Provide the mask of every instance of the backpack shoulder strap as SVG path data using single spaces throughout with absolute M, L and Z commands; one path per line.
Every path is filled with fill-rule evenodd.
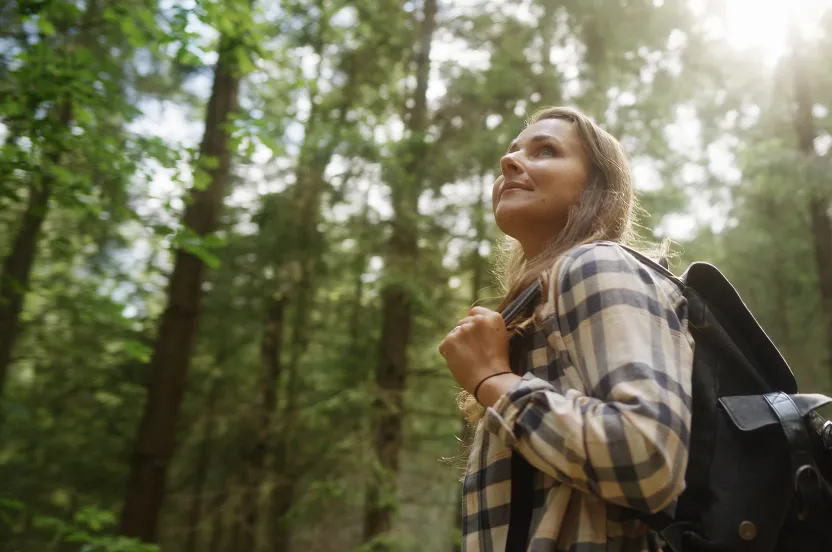
M 528 287 L 503 310 L 501 314 L 506 325 L 508 325 L 518 316 L 539 299 L 541 291 L 541 283 L 536 279 L 535 282 Z
M 534 469 L 523 456 L 516 451 L 512 449 L 510 458 L 511 506 L 505 552 L 525 551 L 527 547 L 534 505 L 532 498 L 534 494 Z M 540 282 L 536 280 L 502 311 L 502 316 L 506 325 L 510 324 L 513 320 L 536 302 L 539 298 L 542 290 Z M 510 348 L 510 358 L 512 371 L 517 373 L 522 369 L 520 365 L 523 355 L 516 340 Z
M 686 287 L 684 281 L 675 275 L 669 270 L 666 259 L 662 259 L 660 263 L 635 250 L 628 246 L 621 244 L 619 244 L 621 248 L 629 253 L 643 264 L 651 268 L 674 283 L 678 287 L 683 291 Z

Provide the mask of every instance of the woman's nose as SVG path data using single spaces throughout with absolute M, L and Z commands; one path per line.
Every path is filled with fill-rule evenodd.
M 522 165 L 516 157 L 519 153 L 517 152 L 505 154 L 501 159 L 501 170 L 504 175 L 518 174 L 524 172 Z

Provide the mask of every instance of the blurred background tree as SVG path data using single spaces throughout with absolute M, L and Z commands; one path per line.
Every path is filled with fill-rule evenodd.
M 680 274 L 693 259 L 714 263 L 729 277 L 791 364 L 803 389 L 832 393 L 832 104 L 832 5 L 825 1 L 679 0 L 592 1 L 394 0 L 197 0 L 179 3 L 145 0 L 11 0 L 0 5 L 0 477 L 0 549 L 17 551 L 132 550 L 264 552 L 459 550 L 459 439 L 465 432 L 454 401 L 457 389 L 435 346 L 474 301 L 493 306 L 499 293 L 490 268 L 502 240 L 490 214 L 490 191 L 502 152 L 532 112 L 547 105 L 570 105 L 585 111 L 620 139 L 629 153 L 642 207 L 639 231 L 645 242 L 671 237 L 680 253 L 671 267 Z

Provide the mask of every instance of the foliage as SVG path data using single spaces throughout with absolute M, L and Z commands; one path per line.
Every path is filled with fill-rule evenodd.
M 89 507 L 78 510 L 69 521 L 54 517 L 27 513 L 25 504 L 18 501 L 0 499 L 0 516 L 4 523 L 13 525 L 18 517 L 25 516 L 29 524 L 44 535 L 53 546 L 70 545 L 77 548 L 81 552 L 157 552 L 159 547 L 121 536 L 111 534 L 109 530 L 114 526 L 116 518 L 112 512 Z M 13 545 L 8 550 L 15 550 Z

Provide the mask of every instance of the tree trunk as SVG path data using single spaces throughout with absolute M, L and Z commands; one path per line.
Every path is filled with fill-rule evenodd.
M 435 24 L 436 0 L 425 0 L 416 65 L 416 87 L 413 98 L 413 106 L 407 117 L 407 123 L 411 138 L 410 162 L 400 172 L 392 190 L 394 217 L 387 255 L 388 270 L 392 276 L 391 282 L 382 289 L 382 330 L 378 353 L 378 361 L 375 381 L 378 395 L 374 401 L 374 435 L 373 448 L 376 464 L 367 490 L 363 532 L 364 542 L 372 542 L 373 550 L 383 551 L 391 549 L 384 538 L 392 530 L 395 501 L 389 498 L 394 496 L 399 468 L 399 455 L 402 443 L 403 403 L 407 371 L 407 351 L 411 333 L 412 306 L 408 289 L 402 282 L 418 261 L 418 200 L 422 187 L 421 171 L 426 119 L 426 93 L 428 81 L 431 43 Z
M 827 361 L 829 373 L 832 373 L 832 223 L 828 214 L 830 200 L 821 196 L 813 198 L 810 205 L 810 215 L 815 257 L 818 272 L 821 301 L 821 311 L 825 316 L 826 327 Z
M 249 551 L 241 551 L 240 544 L 242 540 L 242 533 L 245 528 L 241 508 L 237 508 L 237 504 L 239 503 L 239 497 L 235 497 L 234 507 L 231 511 L 231 521 L 229 524 L 231 529 L 230 540 L 230 544 L 227 548 L 228 551 L 233 552 L 251 552 Z M 244 491 L 239 494 L 244 495 Z
M 193 496 L 190 511 L 188 517 L 188 526 L 189 530 L 185 546 L 185 552 L 196 552 L 200 533 L 200 527 L 202 515 L 202 505 L 206 479 L 210 462 L 211 442 L 213 438 L 214 422 L 214 412 L 216 400 L 220 385 L 219 378 L 215 378 L 211 383 L 207 401 L 205 418 L 204 422 L 205 426 L 199 449 L 193 488 Z
M 300 271 L 299 278 L 293 290 L 294 315 L 292 321 L 292 338 L 289 344 L 289 361 L 287 369 L 286 399 L 281 417 L 280 430 L 276 433 L 274 443 L 273 468 L 274 478 L 271 499 L 270 549 L 276 552 L 287 552 L 291 538 L 291 528 L 286 517 L 294 504 L 298 464 L 290 455 L 291 445 L 296 435 L 295 426 L 298 386 L 298 373 L 301 359 L 308 346 L 309 339 L 308 316 L 313 304 L 315 265 L 316 261 L 313 257 L 315 250 L 314 245 L 324 181 L 323 172 L 332 154 L 332 150 L 325 152 L 325 163 L 318 164 L 309 171 L 299 170 L 298 179 L 303 200 L 298 211 L 301 215 L 296 228 L 296 241 L 300 246 Z
M 828 215 L 828 211 L 832 202 L 832 195 L 819 192 L 822 187 L 818 186 L 810 199 L 809 214 L 815 260 L 818 272 L 821 309 L 825 324 L 827 365 L 832 372 L 832 221 Z M 791 43 L 793 50 L 793 70 L 796 105 L 795 121 L 800 150 L 809 158 L 815 157 L 814 142 L 817 136 L 812 113 L 812 98 L 810 82 L 809 65 L 802 50 L 802 42 L 799 37 L 797 28 L 791 25 Z M 810 179 L 815 174 L 810 172 Z
M 307 172 L 299 168 L 297 183 L 301 200 L 298 210 L 299 215 L 295 232 L 295 242 L 298 246 L 300 271 L 298 279 L 292 289 L 293 316 L 292 321 L 292 337 L 289 343 L 286 392 L 286 400 L 280 416 L 279 429 L 274 435 L 273 471 L 274 482 L 271 494 L 271 509 L 269 538 L 271 550 L 280 551 L 287 550 L 291 534 L 286 515 L 294 504 L 296 465 L 289 456 L 292 442 L 296 435 L 294 425 L 298 389 L 297 378 L 301 359 L 308 346 L 309 339 L 308 316 L 313 300 L 315 269 L 315 245 L 318 220 L 320 216 L 320 204 L 324 186 L 323 172 L 332 154 L 331 149 L 319 158 L 320 163 Z
M 151 382 L 132 461 L 125 502 L 120 521 L 120 533 L 155 543 L 159 515 L 164 497 L 168 465 L 175 447 L 175 437 L 201 303 L 205 265 L 201 259 L 181 249 L 176 252 L 174 268 L 169 283 L 167 305 L 162 317 L 155 349 L 150 365 Z M 217 159 L 216 167 L 208 170 L 210 181 L 205 189 L 192 191 L 192 200 L 185 212 L 183 224 L 201 237 L 215 231 L 226 191 L 230 162 L 228 122 L 237 108 L 240 77 L 234 67 L 235 42 L 224 37 L 221 42 L 220 54 L 215 70 L 212 92 L 207 108 L 205 130 L 200 151 L 200 157 Z
M 47 214 L 55 180 L 54 174 L 48 169 L 60 163 L 61 151 L 54 150 L 46 154 L 45 170 L 37 183 L 34 179 L 29 187 L 28 203 L 9 253 L 5 259 L 0 274 L 0 397 L 2 397 L 9 366 L 11 362 L 13 347 L 19 332 L 20 317 L 36 253 L 43 222 Z M 67 127 L 72 115 L 72 104 L 67 102 L 61 105 L 57 117 L 58 132 Z
M 295 315 L 293 325 L 293 337 L 290 346 L 290 358 L 287 372 L 286 399 L 281 421 L 280 429 L 275 436 L 273 460 L 273 470 L 274 475 L 271 499 L 271 510 L 269 538 L 270 542 L 269 549 L 275 552 L 286 552 L 289 548 L 292 532 L 287 516 L 293 506 L 296 493 L 296 482 L 298 463 L 290 456 L 295 435 L 296 401 L 299 388 L 297 379 L 300 360 L 307 346 L 308 340 L 307 316 L 312 302 L 311 293 L 313 284 L 309 283 L 301 287 L 296 293 Z M 306 270 L 311 265 L 304 263 L 301 280 L 311 280 L 312 274 Z
M 248 470 L 244 477 L 242 522 L 243 526 L 241 536 L 242 550 L 249 552 L 257 549 L 257 527 L 258 515 L 261 499 L 261 491 L 264 480 L 267 455 L 272 443 L 277 437 L 274 426 L 277 407 L 277 392 L 282 372 L 281 355 L 283 340 L 286 298 L 279 294 L 270 301 L 261 343 L 261 364 L 263 368 L 263 383 L 258 425 L 260 433 L 248 459 Z
M 229 498 L 229 494 L 227 488 L 218 494 L 212 504 L 212 516 L 213 522 L 211 527 L 207 550 L 210 552 L 218 552 L 222 549 L 221 545 L 225 534 L 224 530 L 228 524 L 226 518 L 223 514 Z
M 785 270 L 788 264 L 780 247 L 774 246 L 771 250 L 771 256 L 770 275 L 774 291 L 774 304 L 776 311 L 771 317 L 776 322 L 774 328 L 777 333 L 776 343 L 780 343 L 784 355 L 788 359 L 793 349 L 793 343 L 788 314 L 789 310 L 788 293 L 789 288 L 787 274 Z M 760 209 L 769 220 L 776 220 L 779 212 L 777 201 L 770 196 L 762 195 L 759 199 Z
M 285 517 L 294 505 L 298 464 L 288 456 L 292 442 L 296 435 L 294 428 L 297 394 L 300 390 L 297 384 L 298 369 L 310 339 L 309 314 L 314 305 L 316 266 L 320 257 L 318 249 L 319 240 L 318 227 L 321 211 L 321 202 L 326 190 L 325 171 L 340 141 L 347 114 L 354 100 L 355 90 L 355 81 L 351 75 L 344 88 L 343 99 L 336 108 L 337 115 L 334 129 L 323 146 L 319 146 L 320 132 L 318 126 L 326 117 L 320 117 L 320 106 L 316 103 L 312 107 L 297 167 L 294 202 L 297 206 L 297 215 L 293 222 L 294 246 L 297 252 L 296 259 L 300 269 L 292 290 L 293 316 L 291 321 L 292 335 L 289 345 L 289 359 L 286 371 L 287 382 L 285 407 L 281 417 L 280 430 L 275 434 L 273 466 L 274 482 L 272 493 L 270 541 L 271 549 L 278 552 L 288 550 L 292 531 Z
M 274 552 L 289 552 L 292 533 L 287 516 L 294 504 L 296 493 L 296 480 L 289 475 L 291 471 L 288 454 L 288 449 L 284 448 L 276 459 L 276 466 L 275 473 L 278 474 L 274 482 L 271 528 L 270 534 L 271 548 Z
M 370 198 L 370 190 L 369 186 L 362 200 L 360 229 L 356 237 L 356 250 L 353 262 L 353 301 L 350 310 L 349 345 L 350 361 L 359 359 L 361 354 L 362 318 L 364 311 L 363 305 L 364 293 L 364 283 L 362 277 L 367 267 L 368 255 L 361 249 L 361 245 L 366 242 L 367 237 L 366 226 L 369 220 Z

